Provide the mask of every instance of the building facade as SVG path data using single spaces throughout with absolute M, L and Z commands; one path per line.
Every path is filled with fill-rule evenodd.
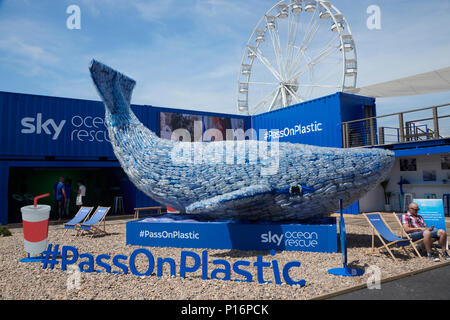
M 104 121 L 105 110 L 102 102 L 4 92 L 0 92 L 0 110 L 3 116 L 0 136 L 0 225 L 21 221 L 20 207 L 32 203 L 32 197 L 49 192 L 52 196 L 39 201 L 54 207 L 54 186 L 60 176 L 71 181 L 71 214 L 76 213 L 75 198 L 78 181 L 82 181 L 87 188 L 87 206 L 113 206 L 112 214 L 131 213 L 135 207 L 155 206 L 159 204 L 137 189 L 128 179 L 114 155 Z M 379 147 L 392 149 L 396 154 L 397 160 L 387 187 L 392 210 L 404 211 L 404 203 L 413 197 L 448 198 L 450 194 L 450 139 L 430 139 L 405 143 L 380 144 L 380 133 L 374 98 L 365 97 L 342 93 L 327 96 L 254 116 L 244 116 L 165 108 L 145 105 L 132 105 L 132 110 L 143 124 L 163 138 L 170 139 L 176 129 L 182 128 L 187 130 L 192 141 L 212 141 L 207 129 L 214 129 L 226 138 L 226 129 L 252 131 L 245 138 L 269 139 L 277 138 L 281 142 L 300 143 L 328 147 Z M 379 186 L 358 202 L 346 209 L 346 213 L 355 214 L 363 212 L 384 210 L 384 191 Z M 364 118 L 363 125 L 347 125 L 356 123 Z M 121 208 L 117 208 L 117 198 L 121 198 Z M 400 191 L 399 181 L 404 182 Z M 53 211 L 51 218 L 57 218 Z

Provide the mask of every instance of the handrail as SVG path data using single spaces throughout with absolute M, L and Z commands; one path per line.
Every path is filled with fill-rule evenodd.
M 401 114 L 416 112 L 421 111 L 448 106 L 450 106 L 450 103 L 446 104 L 439 105 L 421 108 L 405 111 L 388 114 L 379 116 L 365 118 L 354 120 L 343 122 L 341 123 L 351 123 L 368 120 L 381 118 L 398 115 Z M 444 117 L 450 117 L 450 115 L 444 115 L 446 116 L 441 116 Z M 432 120 L 433 118 L 429 119 Z
M 341 123 L 342 128 L 343 148 L 351 147 L 374 146 L 378 146 L 396 143 L 414 142 L 426 140 L 435 140 L 450 137 L 449 127 L 447 124 L 448 120 L 444 123 L 439 123 L 444 119 L 450 118 L 450 114 L 444 110 L 439 111 L 446 114 L 441 116 L 438 113 L 438 108 L 449 107 L 450 103 L 414 109 L 393 113 L 347 121 Z M 414 113 L 427 111 L 432 113 L 432 117 L 427 117 L 422 115 L 421 119 L 410 120 L 411 116 L 406 119 L 404 115 Z M 397 130 L 397 140 L 392 142 L 386 142 L 388 136 L 396 136 L 394 135 L 385 133 L 385 129 L 390 130 L 392 129 Z M 392 121 L 399 123 L 397 128 L 388 125 L 392 125 Z M 382 126 L 384 121 L 388 126 Z M 443 130 L 439 130 L 441 125 Z M 381 118 L 386 120 L 379 121 Z M 392 119 L 384 119 L 390 117 Z

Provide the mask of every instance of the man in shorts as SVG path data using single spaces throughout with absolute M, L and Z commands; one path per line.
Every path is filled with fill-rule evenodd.
M 431 249 L 433 241 L 439 240 L 441 247 L 441 253 L 442 257 L 446 260 L 450 260 L 450 256 L 446 252 L 447 239 L 447 235 L 445 230 L 439 229 L 434 231 L 434 226 L 427 227 L 425 222 L 422 216 L 418 214 L 419 208 L 418 203 L 412 202 L 409 206 L 408 212 L 402 215 L 401 223 L 405 231 L 414 242 L 423 238 L 424 245 L 427 252 L 427 259 L 437 262 L 441 260 L 434 255 Z

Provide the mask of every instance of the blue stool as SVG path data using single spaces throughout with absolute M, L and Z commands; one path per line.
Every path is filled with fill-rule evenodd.
M 112 213 L 115 214 L 124 214 L 123 199 L 123 197 L 121 196 L 115 196 L 113 202 L 113 206 Z

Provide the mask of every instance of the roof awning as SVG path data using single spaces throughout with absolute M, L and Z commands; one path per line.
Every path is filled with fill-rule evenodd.
M 350 93 L 366 96 L 382 98 L 387 97 L 394 97 L 418 95 L 441 92 L 450 91 L 450 67 L 449 67 L 438 70 L 385 82 L 351 90 Z

